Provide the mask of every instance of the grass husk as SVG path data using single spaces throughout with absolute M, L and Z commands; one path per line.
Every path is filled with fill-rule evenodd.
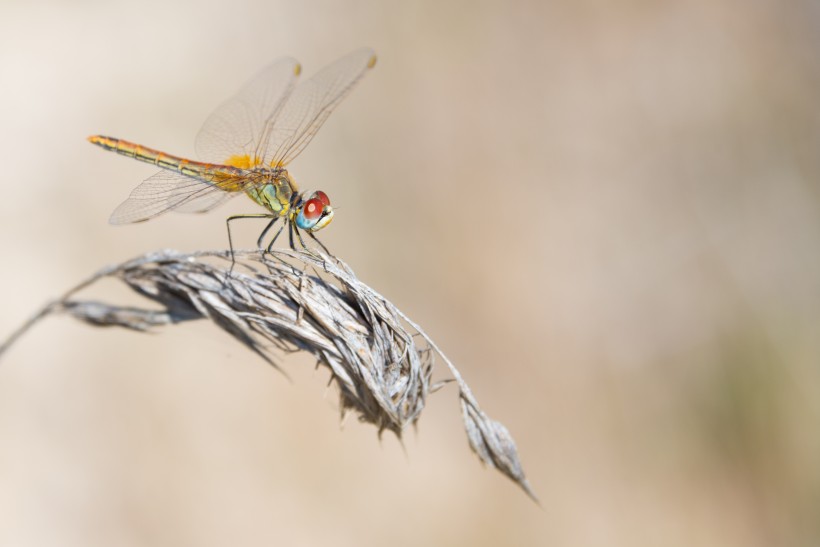
M 338 385 L 343 416 L 353 412 L 360 421 L 374 424 L 380 433 L 388 429 L 400 438 L 404 430 L 419 419 L 428 395 L 449 382 L 456 384 L 469 445 L 483 462 L 508 476 L 537 501 L 525 477 L 513 439 L 504 425 L 487 417 L 458 371 L 425 332 L 388 300 L 359 280 L 344 262 L 328 255 L 280 249 L 264 255 L 256 251 L 236 251 L 233 269 L 228 251 L 183 253 L 167 249 L 104 268 L 37 312 L 0 346 L 0 357 L 27 330 L 50 314 L 63 313 L 96 327 L 116 326 L 144 332 L 186 321 L 208 319 L 279 370 L 281 357 L 292 351 L 307 351 L 331 372 L 331 381 Z M 114 278 L 159 305 L 159 309 L 125 306 L 78 298 L 77 293 L 104 278 Z M 431 380 L 437 356 L 443 361 L 452 377 L 434 384 Z

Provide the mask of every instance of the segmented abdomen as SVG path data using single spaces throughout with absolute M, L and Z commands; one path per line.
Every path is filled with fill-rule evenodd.
M 217 185 L 225 191 L 239 191 L 244 189 L 243 181 L 245 175 L 245 171 L 236 167 L 192 161 L 124 140 L 98 135 L 87 139 L 92 143 L 110 151 L 172 171 L 176 171 L 184 175 Z

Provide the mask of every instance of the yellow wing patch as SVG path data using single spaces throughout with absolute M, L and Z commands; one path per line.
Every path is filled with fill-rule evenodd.
M 226 160 L 225 164 L 231 166 L 243 169 L 249 169 L 253 168 L 262 164 L 262 159 L 255 156 L 252 158 L 247 154 L 243 155 L 236 155 L 232 156 Z
M 206 177 L 202 177 L 203 180 L 220 188 L 221 190 L 229 192 L 235 192 L 244 191 L 250 181 L 246 178 L 229 173 L 221 172 L 215 172 Z

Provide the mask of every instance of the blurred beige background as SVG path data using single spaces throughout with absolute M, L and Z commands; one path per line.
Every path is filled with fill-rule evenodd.
M 404 445 L 352 420 L 339 429 L 335 394 L 309 358 L 287 358 L 289 381 L 206 323 L 146 335 L 91 328 L 53 317 L 28 334 L 0 360 L 0 545 L 458 545 L 711 546 L 816 545 L 820 543 L 820 153 L 820 11 L 816 2 L 763 0 L 496 2 L 31 2 L 4 0 L 0 7 L 0 117 L 2 261 L 0 336 L 5 336 L 39 306 L 100 267 L 161 247 L 189 250 L 226 247 L 224 216 L 258 210 L 244 197 L 205 216 L 168 215 L 138 226 L 110 227 L 107 216 L 153 168 L 93 148 L 84 138 L 100 132 L 192 157 L 195 133 L 210 111 L 270 60 L 285 54 L 301 59 L 307 75 L 361 44 L 376 48 L 380 63 L 337 111 L 290 170 L 303 187 L 324 188 L 340 210 L 322 239 L 366 280 L 422 325 L 459 367 L 485 409 L 513 433 L 541 509 L 501 475 L 481 467 L 466 445 L 454 388 L 437 393 Z M 112 283 L 86 293 L 93 298 L 131 298 Z M 251 246 L 261 226 L 248 224 L 238 237 Z

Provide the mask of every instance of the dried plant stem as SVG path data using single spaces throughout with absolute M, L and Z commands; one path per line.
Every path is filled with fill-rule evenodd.
M 33 315 L 0 346 L 0 357 L 17 339 L 40 320 L 59 311 L 96 326 L 118 326 L 141 331 L 190 320 L 207 318 L 274 366 L 280 353 L 300 350 L 309 352 L 331 371 L 331 378 L 339 387 L 342 413 L 355 412 L 360 420 L 374 424 L 381 434 L 386 428 L 400 437 L 404 429 L 418 420 L 428 395 L 445 383 L 430 384 L 436 353 L 444 360 L 458 388 L 469 444 L 483 462 L 506 474 L 536 500 L 524 475 L 513 439 L 504 426 L 485 415 L 460 373 L 422 329 L 384 297 L 357 279 L 350 268 L 337 258 L 321 254 L 279 250 L 263 255 L 255 251 L 236 252 L 237 265 L 232 270 L 227 251 L 181 253 L 164 249 L 99 271 Z M 116 278 L 138 293 L 163 306 L 160 310 L 137 308 L 76 299 L 76 294 L 103 278 Z
M 106 277 L 122 266 L 109 266 L 99 271 L 77 285 L 65 292 L 60 298 L 46 304 L 19 327 L 0 345 L 0 357 L 2 357 L 6 350 L 12 345 L 24 334 L 38 322 L 51 314 L 61 310 L 64 305 L 74 295 L 102 278 Z

